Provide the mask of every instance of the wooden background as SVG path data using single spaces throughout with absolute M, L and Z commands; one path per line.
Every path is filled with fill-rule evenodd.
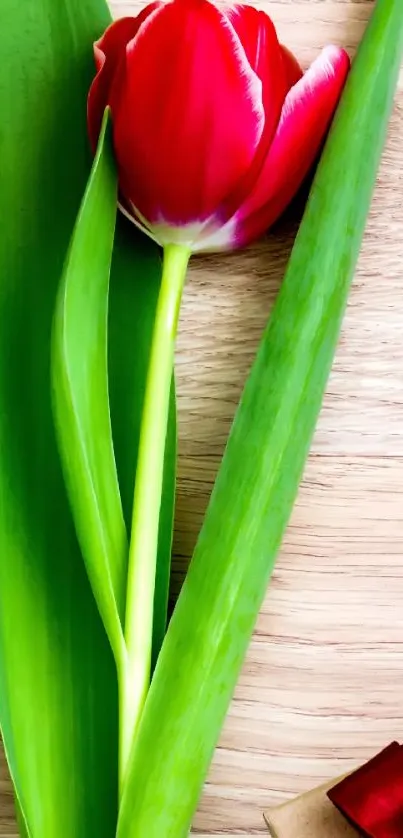
M 403 696 L 403 79 L 401 75 L 395 109 L 357 273 L 331 378 L 299 497 L 208 780 L 193 829 L 203 836 L 265 835 L 262 810 L 353 767 L 395 737 L 402 737 Z M 267 239 L 242 254 L 193 260 L 182 313 L 177 360 L 180 427 L 179 489 L 175 541 L 175 579 L 191 553 L 240 393 L 284 271 L 296 229 L 296 221 L 289 218 Z M 373 0 L 269 0 L 260 4 L 276 22 L 280 36 L 306 67 L 324 44 L 335 41 L 354 52 L 372 8 Z M 13 836 L 11 796 L 4 768 L 0 780 L 0 835 Z M 137 2 L 113 4 L 115 14 L 135 13 Z

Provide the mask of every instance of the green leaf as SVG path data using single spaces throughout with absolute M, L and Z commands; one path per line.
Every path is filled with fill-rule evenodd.
M 73 225 L 91 163 L 86 135 L 85 100 L 93 69 L 90 45 L 110 19 L 104 0 L 3 0 L 0 12 L 0 107 L 3 115 L 0 136 L 0 214 L 2 221 L 0 244 L 0 453 L 0 724 L 15 790 L 32 838 L 99 838 L 112 838 L 117 816 L 117 689 L 112 655 L 87 579 L 68 508 L 54 436 L 50 400 L 50 336 L 56 291 Z
M 241 400 L 195 553 L 164 641 L 135 742 L 119 815 L 118 838 L 158 838 L 169 835 L 185 838 L 255 622 L 294 501 L 322 399 L 361 242 L 403 51 L 403 20 L 401 0 L 380 0 L 352 71 L 312 189 L 312 193 L 281 290 Z
M 111 20 L 104 0 L 2 0 L 0 11 L 0 102 L 4 124 L 0 136 L 0 213 L 2 220 L 0 243 L 0 450 L 0 725 L 21 812 L 28 823 L 30 838 L 113 838 L 117 819 L 118 709 L 115 665 L 87 577 L 74 530 L 61 471 L 53 426 L 50 396 L 50 351 L 52 318 L 64 259 L 91 165 L 86 130 L 86 94 L 94 72 L 91 43 Z M 132 499 L 139 420 L 150 337 L 160 279 L 160 260 L 155 246 L 145 240 L 137 252 L 137 236 L 124 221 L 118 227 L 113 263 L 110 315 L 110 358 L 112 421 L 118 468 L 128 520 L 127 499 Z M 163 578 L 169 563 L 172 522 L 175 424 L 172 416 L 160 534 Z
M 24 816 L 20 807 L 17 797 L 14 797 L 15 811 L 18 829 L 19 838 L 29 838 L 29 836 L 26 825 Z
M 96 156 L 67 257 L 57 301 L 53 332 L 52 373 L 55 422 L 67 488 L 80 545 L 95 598 L 119 668 L 124 656 L 123 624 L 124 620 L 128 546 L 119 489 L 113 446 L 109 407 L 107 357 L 108 294 L 117 205 L 117 176 L 112 151 L 111 137 L 106 113 Z
M 54 320 L 52 350 L 52 379 L 55 422 L 70 504 L 89 579 L 113 650 L 119 675 L 121 727 L 125 697 L 133 691 L 128 683 L 127 658 L 123 630 L 125 615 L 128 547 L 114 453 L 109 405 L 107 343 L 109 277 L 111 265 L 117 205 L 117 177 L 107 113 L 105 115 L 97 152 L 75 227 L 61 280 Z M 172 502 L 163 504 L 169 513 L 165 526 L 170 528 L 164 541 L 165 549 L 159 568 L 159 584 L 154 618 L 161 634 L 159 644 L 164 637 L 172 522 Z M 135 322 L 134 327 L 138 331 L 136 356 L 145 370 L 148 364 L 148 336 Z M 142 393 L 137 375 L 132 384 L 132 392 L 141 394 L 131 412 L 136 416 L 142 409 Z M 145 275 L 150 289 L 149 269 L 141 277 L 141 285 L 135 297 L 145 299 Z M 130 258 L 125 265 L 131 272 L 138 261 L 130 248 Z M 130 299 L 129 308 L 139 316 L 138 306 Z M 159 259 L 153 257 L 153 269 L 157 268 L 159 278 Z M 133 449 L 133 440 L 127 440 L 127 449 Z M 148 244 L 148 248 L 156 255 L 156 249 Z M 123 395 L 123 405 L 127 400 L 127 390 Z M 135 467 L 129 479 L 132 486 Z M 116 344 L 121 348 L 120 334 Z M 131 281 L 131 297 L 135 285 Z M 119 330 L 123 326 L 119 317 Z M 119 367 L 123 366 L 120 354 Z

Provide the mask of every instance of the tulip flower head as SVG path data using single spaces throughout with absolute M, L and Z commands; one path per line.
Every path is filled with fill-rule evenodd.
M 192 252 L 235 249 L 259 237 L 282 214 L 312 166 L 326 134 L 350 67 L 346 52 L 334 46 L 327 46 L 304 75 L 292 53 L 280 44 L 273 23 L 267 14 L 247 5 L 219 8 L 206 0 L 174 0 L 149 4 L 138 16 L 116 20 L 95 45 L 96 75 L 90 90 L 88 102 L 88 123 L 92 146 L 96 146 L 104 110 L 110 106 L 122 208 L 132 221 L 163 246 L 180 243 Z

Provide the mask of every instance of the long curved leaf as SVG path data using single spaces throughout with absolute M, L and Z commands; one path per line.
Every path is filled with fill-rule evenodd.
M 53 390 L 59 441 L 73 514 L 87 568 L 104 623 L 119 667 L 123 655 L 121 627 L 124 617 L 127 553 L 127 541 L 115 461 L 108 402 L 108 385 L 106 364 L 108 293 L 111 250 L 115 224 L 116 186 L 109 144 L 105 145 L 103 136 L 77 222 L 65 267 L 55 317 L 53 350 Z M 114 258 L 110 324 L 111 336 L 109 352 L 112 411 L 116 412 L 114 432 L 117 439 L 119 474 L 122 485 L 126 521 L 130 527 L 137 449 L 148 356 L 158 292 L 161 265 L 155 248 L 120 217 Z M 175 396 L 173 387 L 167 436 L 164 483 L 160 518 L 159 547 L 154 604 L 153 665 L 165 635 L 169 586 L 176 457 Z
M 108 22 L 109 14 L 102 0 L 2 0 L 0 11 L 0 106 L 2 117 L 0 140 L 0 409 L 0 724 L 15 789 L 32 838 L 112 838 L 117 814 L 117 691 L 113 659 L 90 589 L 72 524 L 59 465 L 51 415 L 49 366 L 51 322 L 59 276 L 90 165 L 85 126 L 85 98 L 93 70 L 90 44 Z
M 28 821 L 30 838 L 114 838 L 117 813 L 117 693 L 115 667 L 79 551 L 66 496 L 54 437 L 50 399 L 50 346 L 51 324 L 60 273 L 91 163 L 86 136 L 85 101 L 93 70 L 91 43 L 111 20 L 103 0 L 5 0 L 0 5 L 0 104 L 4 122 L 0 137 L 0 213 L 2 220 L 0 254 L 0 725 L 22 817 Z M 113 433 L 127 519 L 130 513 L 143 382 L 160 275 L 159 256 L 153 244 L 142 241 L 140 252 L 133 230 L 120 222 L 113 261 L 110 318 L 110 368 Z M 170 427 L 160 534 L 160 583 L 159 636 L 165 627 L 166 600 L 173 508 L 175 421 L 173 408 Z
M 65 265 L 55 312 L 52 347 L 52 378 L 55 421 L 65 477 L 77 532 L 89 578 L 118 666 L 122 663 L 124 641 L 122 628 L 124 619 L 127 555 L 128 548 L 113 447 L 109 407 L 107 360 L 108 293 L 117 206 L 117 176 L 111 146 L 108 118 L 106 114 L 92 171 L 78 217 Z
M 16 819 L 18 828 L 19 838 L 29 838 L 29 832 L 28 834 L 25 818 L 18 801 L 18 799 L 15 795 L 14 799 Z

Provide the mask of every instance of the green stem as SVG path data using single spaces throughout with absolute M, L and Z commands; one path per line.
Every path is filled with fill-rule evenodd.
M 122 686 L 121 701 L 120 774 L 122 784 L 131 744 L 141 713 L 149 686 L 152 643 L 153 609 L 158 541 L 158 532 L 163 476 L 164 457 L 176 334 L 181 299 L 190 253 L 190 249 L 176 245 L 169 245 L 164 250 L 162 279 L 155 319 L 142 417 L 134 497 L 127 589 L 125 635 L 127 647 L 127 663 Z

